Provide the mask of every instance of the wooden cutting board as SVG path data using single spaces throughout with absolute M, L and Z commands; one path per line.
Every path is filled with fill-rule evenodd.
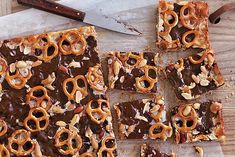
M 224 75 L 226 82 L 224 86 L 215 91 L 208 93 L 207 96 L 215 100 L 220 100 L 224 103 L 224 107 L 223 114 L 224 112 L 225 125 L 227 137 L 227 142 L 221 146 L 225 155 L 235 155 L 235 89 L 235 10 L 228 13 L 224 14 L 220 23 L 215 25 L 210 24 L 209 27 L 210 36 L 210 40 L 214 49 L 216 53 L 216 58 L 222 73 Z M 153 35 L 155 30 L 155 14 L 154 10 L 155 6 L 151 6 L 152 12 L 147 12 L 148 9 L 140 10 L 133 10 L 131 14 L 137 14 L 141 11 L 144 15 L 148 15 L 153 17 L 147 19 L 143 18 L 136 19 L 134 18 L 128 22 L 135 25 L 143 31 L 143 37 L 137 38 L 121 35 L 114 33 L 114 34 L 102 29 L 98 29 L 100 45 L 100 51 L 110 50 L 110 45 L 112 45 L 112 49 L 127 50 L 133 50 L 137 51 L 143 50 L 147 48 L 155 50 L 155 36 Z M 0 0 L 0 16 L 1 16 L 27 9 L 27 7 L 22 7 L 17 4 L 16 0 Z M 219 7 L 226 3 L 231 2 L 235 2 L 235 0 L 206 0 L 209 4 L 210 8 L 210 12 L 214 11 Z M 124 12 L 119 15 L 119 19 L 123 16 L 128 16 L 127 12 Z M 133 148 L 132 147 L 133 151 L 138 151 L 138 148 Z M 179 56 L 175 54 L 177 59 Z M 129 45 L 135 45 L 134 47 Z M 165 54 L 168 56 L 171 54 Z M 102 54 L 101 57 L 105 57 Z M 174 60 L 173 58 L 168 60 Z

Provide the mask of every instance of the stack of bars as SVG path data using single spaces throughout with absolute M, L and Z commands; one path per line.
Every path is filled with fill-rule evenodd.
M 93 26 L 74 29 L 18 38 L 0 41 L 0 130 L 0 156 L 8 157 L 13 156 L 31 156 L 39 157 L 43 156 L 60 157 L 64 156 L 99 157 L 117 157 L 117 148 L 112 125 L 112 119 L 109 101 L 106 95 L 107 88 L 104 82 L 103 73 L 98 55 L 96 33 Z M 174 64 L 168 65 L 165 69 L 165 74 L 172 85 L 178 99 L 183 100 L 181 104 L 175 106 L 167 116 L 164 96 L 155 96 L 158 92 L 158 84 L 161 67 L 157 64 L 158 60 L 158 54 L 151 52 L 124 52 L 112 51 L 107 53 L 108 73 L 108 88 L 154 95 L 154 98 L 137 100 L 115 104 L 114 108 L 117 114 L 118 134 L 119 139 L 159 139 L 165 141 L 174 134 L 176 143 L 184 143 L 207 140 L 224 140 L 224 126 L 221 103 L 209 100 L 205 102 L 196 101 L 201 95 L 224 85 L 224 80 L 214 59 L 214 53 L 210 45 L 208 37 L 208 5 L 204 2 L 180 2 L 176 3 L 160 1 L 159 8 L 158 39 L 158 47 L 165 51 L 180 51 L 188 49 L 193 51 L 195 55 L 180 60 Z M 175 156 L 175 153 L 167 154 L 163 153 L 146 144 L 142 144 L 141 149 L 141 157 Z M 189 100 L 195 100 L 192 104 Z

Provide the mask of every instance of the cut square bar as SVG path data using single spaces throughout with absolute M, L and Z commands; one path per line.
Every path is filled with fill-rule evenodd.
M 172 125 L 174 129 L 176 143 L 187 143 L 201 141 L 213 141 L 211 140 L 221 141 L 225 140 L 224 126 L 224 122 L 222 114 L 222 104 L 219 102 L 210 101 L 206 102 L 199 102 L 192 104 L 183 104 L 172 109 L 171 116 Z
M 174 2 L 169 2 L 162 0 L 160 0 L 159 5 L 159 18 L 157 27 L 158 31 L 158 44 L 159 48 L 168 51 L 178 51 L 184 49 L 192 48 L 197 49 L 205 49 L 210 48 L 208 33 L 208 4 L 205 2 L 190 2 L 186 1 Z
M 134 52 L 113 52 L 113 51 L 108 53 L 108 63 L 109 73 L 108 77 L 109 83 L 109 88 L 112 89 L 117 89 L 129 91 L 136 91 L 142 93 L 156 93 L 157 91 L 157 84 L 158 80 L 157 76 L 158 72 L 158 68 L 156 67 L 156 63 L 157 55 L 153 53 L 149 52 L 142 52 L 138 53 Z
M 165 141 L 167 138 L 171 137 L 172 133 L 172 129 L 170 125 L 169 121 L 167 121 L 165 108 L 164 103 L 164 101 L 162 97 L 156 97 L 156 99 L 146 99 L 120 103 L 115 105 L 114 107 L 117 114 L 118 120 L 118 130 L 120 139 L 160 139 Z
M 190 100 L 198 98 L 202 94 L 215 89 L 223 85 L 224 83 L 224 79 L 220 72 L 219 68 L 216 62 L 215 61 L 214 54 L 213 50 L 207 50 L 200 53 L 196 54 L 184 59 L 182 58 L 174 64 L 171 64 L 166 67 L 165 72 L 166 70 L 166 75 L 172 86 L 173 87 L 177 97 L 182 100 Z

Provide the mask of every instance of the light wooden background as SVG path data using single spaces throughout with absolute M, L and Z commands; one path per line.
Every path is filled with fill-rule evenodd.
M 235 155 L 235 10 L 225 14 L 222 20 L 219 24 L 215 25 L 210 24 L 209 29 L 211 42 L 216 52 L 216 57 L 226 81 L 226 84 L 221 88 L 215 92 L 220 93 L 218 99 L 221 99 L 224 104 L 224 113 L 226 132 L 227 136 L 227 140 L 225 144 L 222 144 L 222 148 L 225 155 Z M 1 16 L 27 9 L 28 8 L 18 5 L 16 0 L 0 0 L 0 16 Z M 228 2 L 235 1 L 235 0 L 207 0 L 210 4 L 210 11 L 214 10 L 223 4 Z

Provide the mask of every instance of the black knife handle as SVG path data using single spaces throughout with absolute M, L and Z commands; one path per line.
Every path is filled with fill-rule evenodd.
M 17 0 L 19 4 L 20 4 L 35 8 L 55 14 L 69 18 L 76 20 L 78 20 L 83 21 L 85 17 L 85 12 L 80 11 L 63 5 L 57 3 L 49 0 Z

